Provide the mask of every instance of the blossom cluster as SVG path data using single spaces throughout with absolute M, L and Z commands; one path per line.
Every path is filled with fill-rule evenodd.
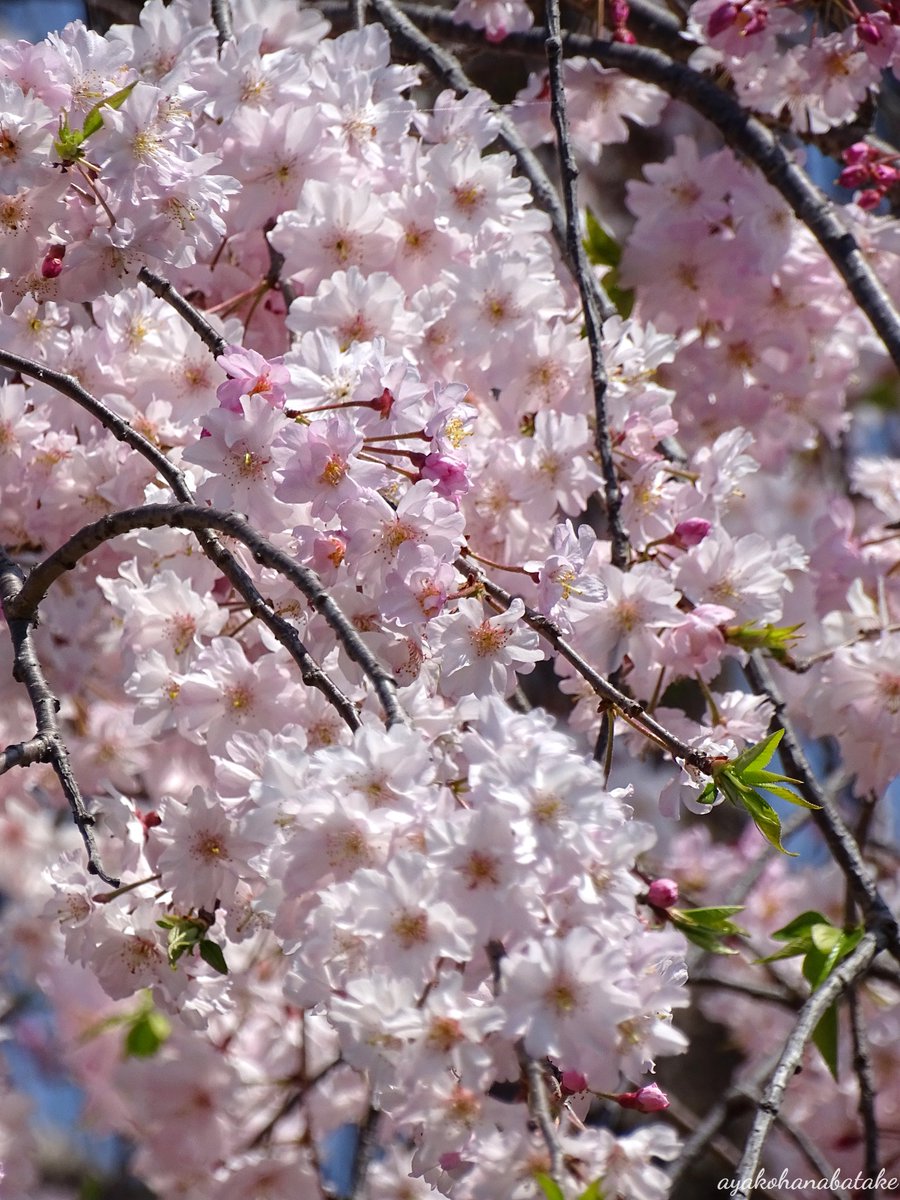
M 809 671 L 783 680 L 804 731 L 833 741 L 860 794 L 882 794 L 897 769 L 889 751 L 900 733 L 898 587 L 891 540 L 900 497 L 890 462 L 866 453 L 852 455 L 853 497 L 818 465 L 849 437 L 852 400 L 881 367 L 883 352 L 817 243 L 766 183 L 725 148 L 703 155 L 686 135 L 626 191 L 632 226 L 617 270 L 636 307 L 603 324 L 608 430 L 598 430 L 579 296 L 528 184 L 496 142 L 501 124 L 487 94 L 441 92 L 420 104 L 418 69 L 393 63 L 388 33 L 377 24 L 332 37 L 322 16 L 289 0 L 233 3 L 235 35 L 222 46 L 200 0 L 149 1 L 138 24 L 98 36 L 77 23 L 37 45 L 0 44 L 0 348 L 34 364 L 0 386 L 0 535 L 7 553 L 26 570 L 96 519 L 174 499 L 153 453 L 164 455 L 200 507 L 247 521 L 271 552 L 226 537 L 228 551 L 261 596 L 256 607 L 175 519 L 108 538 L 48 590 L 32 638 L 60 708 L 74 773 L 94 808 L 98 857 L 119 888 L 91 876 L 75 832 L 55 820 L 62 801 L 49 763 L 0 776 L 5 905 L 0 944 L 19 977 L 39 984 L 56 1010 L 60 1054 L 85 1091 L 92 1121 L 135 1142 L 134 1172 L 171 1200 L 320 1197 L 319 1166 L 334 1132 L 351 1123 L 380 1145 L 358 1194 L 532 1200 L 559 1156 L 539 1117 L 549 1111 L 570 1189 L 661 1199 L 679 1142 L 671 1126 L 648 1119 L 667 1102 L 651 1079 L 657 1059 L 686 1050 L 675 1015 L 687 1002 L 684 936 L 665 917 L 675 891 L 646 882 L 712 852 L 671 828 L 682 807 L 710 814 L 692 755 L 723 760 L 766 737 L 774 705 L 740 683 L 752 646 L 779 647 L 801 621 Z M 651 86 L 577 58 L 566 63 L 573 141 L 586 158 L 665 117 L 666 98 Z M 693 11 L 743 98 L 763 109 L 772 48 L 755 64 L 725 41 L 739 25 L 747 42 L 795 19 L 788 9 L 707 13 Z M 681 771 L 633 728 L 617 734 L 606 771 L 592 753 L 610 723 L 590 676 L 614 677 L 683 746 Z M 36 1189 L 21 1105 L 0 1108 L 4 1166 L 15 1198 Z M 843 218 L 896 291 L 896 224 L 856 205 Z M 616 564 L 597 500 L 606 485 L 597 439 L 609 434 L 629 555 Z M 535 74 L 508 111 L 533 146 L 551 137 L 546 77 Z M 25 690 L 9 682 L 0 721 L 4 745 L 23 743 L 34 723 Z M 474 8 L 491 39 L 530 23 L 513 2 Z M 66 373 L 102 404 L 102 424 L 41 371 Z M 160 272 L 206 321 L 189 323 L 146 278 Z M 825 91 L 803 109 L 845 120 L 846 103 Z M 311 596 L 272 564 L 278 554 L 315 580 Z M 853 102 L 875 84 L 853 59 Z M 120 421 L 144 438 L 143 456 L 119 437 Z M 297 668 L 296 641 L 329 682 Z M 642 1115 L 627 1133 L 609 1115 L 622 1108 Z

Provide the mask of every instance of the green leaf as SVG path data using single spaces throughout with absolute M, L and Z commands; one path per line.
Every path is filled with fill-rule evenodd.
M 818 924 L 828 924 L 827 919 L 820 913 L 812 909 L 801 914 L 780 929 L 769 935 L 772 939 L 786 941 L 795 939 L 805 934 L 810 934 L 812 927 Z
M 222 975 L 228 975 L 228 970 L 222 949 L 218 944 L 204 938 L 199 944 L 200 957 L 214 970 Z
M 591 1183 L 578 1198 L 578 1200 L 605 1200 L 601 1188 L 601 1180 L 599 1179 Z
M 757 827 L 769 843 L 781 852 L 790 856 L 796 857 L 797 853 L 787 851 L 783 846 L 781 840 L 781 823 L 777 813 L 767 801 L 756 793 L 748 789 L 743 798 L 743 803 Z
M 668 915 L 671 923 L 677 928 L 692 942 L 709 952 L 724 954 L 737 953 L 732 948 L 724 947 L 720 944 L 724 938 L 746 934 L 747 931 L 730 920 L 731 916 L 741 910 L 741 906 L 719 906 L 686 910 L 668 909 Z
M 833 1078 L 838 1081 L 838 1015 L 837 1002 L 828 1008 L 818 1023 L 813 1033 L 812 1040 L 814 1044 L 819 1050 Z
M 751 653 L 755 649 L 767 650 L 777 661 L 785 662 L 791 659 L 791 650 L 801 638 L 798 632 L 802 627 L 802 622 L 796 625 L 780 627 L 769 624 L 761 628 L 753 621 L 744 625 L 727 627 L 724 631 L 726 641 Z
M 702 929 L 693 929 L 688 927 L 681 930 L 688 940 L 706 952 L 722 955 L 734 955 L 738 953 L 737 949 L 723 945 L 721 941 L 721 934 L 715 931 Z
M 534 1177 L 541 1188 L 547 1200 L 565 1200 L 565 1196 L 558 1184 L 548 1175 L 542 1172 L 537 1172 Z
M 741 777 L 747 769 L 753 767 L 760 769 L 768 765 L 784 735 L 784 729 L 779 729 L 770 735 L 761 742 L 746 748 L 722 768 Z
M 744 906 L 736 905 L 717 906 L 689 909 L 668 909 L 669 915 L 677 918 L 679 923 L 696 927 L 716 929 L 729 925 L 734 932 L 738 930 L 728 918 L 743 910 Z
M 711 782 L 706 785 L 698 798 L 698 803 L 711 805 L 715 803 L 718 792 L 715 782 Z
M 124 1045 L 125 1055 L 142 1058 L 151 1057 L 156 1054 L 160 1047 L 171 1034 L 171 1026 L 165 1015 L 154 1008 L 140 1010 L 126 1034 Z
M 614 268 L 620 264 L 622 252 L 621 247 L 602 226 L 589 207 L 585 209 L 585 222 L 586 236 L 583 244 L 589 261 L 592 265 Z
M 103 123 L 101 109 L 106 106 L 119 110 L 136 85 L 137 79 L 135 81 L 111 95 L 100 100 L 90 109 L 86 117 L 81 135 L 82 141 L 100 129 Z

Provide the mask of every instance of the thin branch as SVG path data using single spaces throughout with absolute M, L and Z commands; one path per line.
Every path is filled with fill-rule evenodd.
M 225 44 L 233 38 L 232 15 L 229 0 L 211 0 L 211 17 L 216 29 L 218 46 L 220 55 Z
M 89 873 L 97 876 L 115 889 L 121 881 L 106 873 L 101 866 L 93 834 L 94 819 L 88 812 L 70 764 L 67 748 L 60 731 L 57 715 L 60 706 L 45 677 L 33 644 L 31 620 L 17 617 L 11 611 L 23 580 L 22 571 L 0 547 L 0 600 L 9 629 L 14 655 L 13 679 L 25 686 L 34 713 L 38 737 L 43 739 L 47 747 L 47 757 L 60 783 L 87 852 Z
M 156 296 L 170 305 L 198 335 L 216 358 L 225 353 L 228 345 L 226 339 L 219 334 L 198 309 L 181 295 L 168 280 L 144 266 L 140 270 L 138 277 Z
M 864 934 L 858 945 L 832 972 L 820 987 L 814 991 L 804 1006 L 785 1045 L 771 1079 L 758 1104 L 751 1129 L 737 1173 L 738 1187 L 732 1193 L 737 1200 L 748 1200 L 759 1164 L 765 1139 L 779 1112 L 787 1086 L 799 1065 L 805 1048 L 812 1036 L 818 1022 L 844 989 L 864 974 L 880 948 L 880 940 L 873 932 Z
M 37 763 L 49 761 L 52 754 L 52 742 L 46 735 L 38 733 L 27 742 L 14 744 L 6 747 L 0 754 L 0 776 L 15 767 L 27 767 Z
M 853 1049 L 853 1068 L 857 1078 L 859 1090 L 859 1101 L 858 1108 L 864 1132 L 865 1159 L 864 1163 L 866 1175 L 871 1178 L 876 1178 L 879 1168 L 879 1135 L 875 1105 L 876 1088 L 869 1048 L 867 1032 L 863 1018 L 858 987 L 852 985 L 848 990 L 848 1001 Z
M 286 650 L 299 668 L 304 683 L 322 692 L 352 730 L 359 728 L 360 722 L 355 707 L 308 652 L 294 626 L 274 611 L 261 594 L 248 573 L 215 535 L 206 529 L 196 532 L 201 548 L 244 599 L 253 615 L 269 628 L 273 635 Z M 130 446 L 151 463 L 170 487 L 177 500 L 187 504 L 194 503 L 194 496 L 183 475 L 158 448 L 83 388 L 76 379 L 28 359 L 0 349 L 0 365 L 44 383 L 81 406 L 120 441 Z
M 110 539 L 138 529 L 183 528 L 196 532 L 214 529 L 243 543 L 258 563 L 278 572 L 295 586 L 331 627 L 349 655 L 361 668 L 371 682 L 387 719 L 388 727 L 406 722 L 397 699 L 395 682 L 370 651 L 343 612 L 325 589 L 317 575 L 274 546 L 240 516 L 204 506 L 157 504 L 128 509 L 108 515 L 78 531 L 57 550 L 32 568 L 21 590 L 12 602 L 15 616 L 25 619 L 32 617 L 47 591 L 57 579 L 88 554 Z
M 711 759 L 709 755 L 690 746 L 653 719 L 639 702 L 627 696 L 591 667 L 563 637 L 555 623 L 526 605 L 523 617 L 524 622 L 533 629 L 590 684 L 595 693 L 614 705 L 621 713 L 635 723 L 643 733 L 651 737 L 671 752 L 674 757 L 706 774 L 711 774 Z M 454 562 L 459 571 L 475 579 L 488 595 L 508 609 L 514 599 L 513 595 L 490 580 L 467 558 L 462 556 Z
M 862 858 L 857 845 L 832 799 L 820 786 L 786 710 L 786 704 L 762 655 L 755 650 L 749 657 L 745 670 L 750 683 L 756 692 L 766 695 L 774 707 L 776 721 L 784 733 L 779 749 L 789 775 L 799 780 L 801 790 L 807 800 L 818 806 L 812 813 L 812 819 L 822 834 L 834 859 L 847 879 L 871 929 L 876 929 L 890 947 L 892 954 L 900 960 L 900 929 L 890 908 L 881 895 L 873 878 Z
M 567 53 L 584 56 L 660 88 L 672 97 L 686 103 L 718 129 L 726 144 L 752 162 L 785 200 L 799 220 L 810 230 L 844 281 L 860 309 L 866 314 L 896 366 L 900 369 L 900 316 L 850 231 L 838 219 L 835 208 L 790 157 L 775 135 L 722 88 L 696 71 L 656 50 L 568 33 L 561 39 Z M 451 14 L 419 4 L 404 4 L 403 10 L 429 30 L 458 41 L 484 45 L 483 33 L 454 24 Z M 503 41 L 504 50 L 532 53 L 546 41 L 547 30 L 535 28 L 523 33 L 511 33 Z M 372 0 L 380 8 L 387 0 Z
M 688 979 L 689 986 L 707 989 L 718 989 L 730 991 L 752 999 L 781 1006 L 796 1012 L 803 1002 L 798 995 L 774 992 L 768 989 L 744 982 L 711 976 L 698 975 L 691 973 Z
M 597 306 L 596 289 L 589 280 L 596 278 L 587 260 L 582 239 L 577 187 L 578 171 L 569 133 L 562 60 L 561 26 L 558 0 L 546 0 L 548 36 L 546 45 L 551 97 L 551 112 L 556 133 L 566 220 L 566 257 L 580 293 L 591 360 L 591 381 L 594 400 L 595 440 L 603 472 L 606 510 L 611 542 L 611 563 L 619 569 L 625 569 L 628 557 L 628 543 L 621 519 L 622 496 L 613 455 L 606 399 L 608 381 L 602 354 L 602 317 Z
M 351 1179 L 348 1200 L 358 1200 L 364 1193 L 367 1172 L 375 1145 L 377 1128 L 381 1114 L 373 1100 L 369 1106 L 365 1120 L 358 1128 L 357 1139 L 351 1167 Z
M 527 1080 L 529 1113 L 537 1125 L 549 1154 L 550 1164 L 549 1175 L 563 1194 L 565 1193 L 565 1168 L 563 1151 L 549 1105 L 543 1068 L 537 1061 L 526 1053 L 523 1045 L 519 1042 L 517 1049 L 520 1066 Z

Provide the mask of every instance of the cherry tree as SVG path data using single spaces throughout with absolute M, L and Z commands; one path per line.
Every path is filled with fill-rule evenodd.
M 5 618 L 0 815 L 8 1036 L 59 1060 L 85 1093 L 87 1121 L 134 1144 L 130 1172 L 167 1200 L 452 1197 L 456 1200 L 640 1200 L 757 1187 L 898 1190 L 900 942 L 890 786 L 900 769 L 900 474 L 895 461 L 900 231 L 891 210 L 898 152 L 872 131 L 881 88 L 900 72 L 900 10 L 883 0 L 819 14 L 804 4 L 700 0 L 678 13 L 619 0 L 591 15 L 595 34 L 563 27 L 557 0 L 461 0 L 454 10 L 376 0 L 306 6 L 295 0 L 149 0 L 136 21 L 97 33 L 76 22 L 39 44 L 0 42 L 0 600 Z M 24 1096 L 0 1094 L 0 1196 L 50 1198 Z M 714 1075 L 703 1046 L 714 1021 L 737 1055 L 731 1075 Z M 815 155 L 838 159 L 844 202 L 827 198 L 808 170 Z M 39 991 L 53 1012 L 52 1044 L 40 1044 L 23 999 Z M 335 1132 L 354 1130 L 347 1186 L 333 1182 Z M 471 46 L 491 65 L 477 87 L 463 65 Z

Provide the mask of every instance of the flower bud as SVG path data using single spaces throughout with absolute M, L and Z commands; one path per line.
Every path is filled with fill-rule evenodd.
M 864 141 L 860 141 L 851 145 L 843 151 L 841 156 L 844 163 L 848 165 L 854 165 L 870 162 L 875 156 L 877 152 Z
M 856 202 L 859 208 L 866 210 L 872 210 L 878 207 L 884 197 L 882 190 L 878 188 L 872 188 L 862 191 L 856 198 Z
M 661 878 L 653 881 L 648 888 L 647 897 L 648 902 L 655 907 L 666 909 L 677 903 L 679 896 L 679 891 L 677 882 L 669 878 Z
M 621 1093 L 612 1097 L 623 1107 L 645 1113 L 650 1113 L 664 1110 L 669 1107 L 670 1103 L 667 1097 L 655 1083 L 641 1088 L 634 1092 Z
M 860 162 L 847 166 L 839 175 L 838 180 L 839 186 L 852 190 L 862 187 L 871 178 L 871 169 L 867 164 Z
M 683 549 L 698 545 L 706 538 L 712 527 L 708 520 L 701 518 L 689 518 L 677 524 L 670 539 L 672 543 Z
M 883 39 L 882 33 L 878 26 L 865 14 L 857 20 L 856 27 L 857 35 L 862 42 L 871 45 L 879 45 Z
M 561 1081 L 563 1092 L 569 1094 L 581 1093 L 587 1089 L 587 1079 L 585 1075 L 579 1071 L 570 1069 L 562 1072 Z

